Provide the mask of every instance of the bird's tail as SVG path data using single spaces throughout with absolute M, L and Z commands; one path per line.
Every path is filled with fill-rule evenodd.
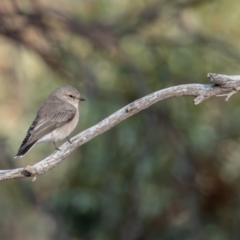
M 33 141 L 29 143 L 24 143 L 23 141 L 23 143 L 20 147 L 18 151 L 18 152 L 14 158 L 21 157 L 24 155 L 36 144 L 37 140 Z

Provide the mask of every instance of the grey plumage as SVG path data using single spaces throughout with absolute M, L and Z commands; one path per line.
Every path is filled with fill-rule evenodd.
M 20 156 L 21 157 L 25 154 L 37 143 L 48 141 L 53 141 L 54 143 L 67 137 L 73 131 L 76 126 L 78 122 L 79 117 L 79 113 L 78 106 L 80 101 L 84 101 L 86 99 L 81 98 L 80 93 L 76 89 L 69 85 L 55 89 L 50 95 L 40 108 L 37 113 L 37 115 L 30 127 L 16 155 L 16 157 Z

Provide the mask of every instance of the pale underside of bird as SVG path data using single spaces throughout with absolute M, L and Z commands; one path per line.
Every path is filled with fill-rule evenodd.
M 55 142 L 62 140 L 65 138 L 71 143 L 69 137 L 70 133 L 74 130 L 78 122 L 79 118 L 79 103 L 85 100 L 76 89 L 69 85 L 58 88 L 51 93 L 47 99 L 43 104 L 38 111 L 36 116 L 33 122 L 27 132 L 26 136 L 23 141 L 15 157 L 21 157 L 27 153 L 36 143 L 44 142 L 53 141 L 56 150 L 60 150 L 56 146 Z

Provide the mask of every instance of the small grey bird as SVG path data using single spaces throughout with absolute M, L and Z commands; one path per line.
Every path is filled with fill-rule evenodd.
M 77 124 L 79 119 L 79 111 L 78 106 L 81 101 L 86 101 L 75 88 L 69 85 L 64 86 L 54 90 L 40 108 L 37 113 L 37 115 L 27 132 L 26 136 L 23 141 L 15 157 L 21 157 L 24 155 L 37 143 L 48 141 L 53 141 L 56 150 L 60 150 L 56 146 L 55 142 L 62 140 L 65 138 L 71 143 L 69 138 L 69 134 L 73 131 Z

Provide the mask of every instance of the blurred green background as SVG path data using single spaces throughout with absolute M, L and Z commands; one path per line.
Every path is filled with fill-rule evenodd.
M 0 239 L 17 240 L 156 240 L 204 240 L 208 239 L 219 240 L 240 239 L 240 122 L 239 93 L 225 103 L 223 98 L 210 99 L 195 107 L 191 97 L 174 98 L 158 103 L 123 122 L 79 148 L 62 163 L 33 182 L 29 179 L 12 180 L 0 182 Z M 237 0 L 112 0 L 51 0 L 19 1 L 1 0 L 0 8 L 0 169 L 21 167 L 38 162 L 53 152 L 53 144 L 44 143 L 35 146 L 27 155 L 20 159 L 13 159 L 39 107 L 53 89 L 68 83 L 76 87 L 87 100 L 81 106 L 80 122 L 74 134 L 86 129 L 132 101 L 160 89 L 184 83 L 210 83 L 206 76 L 208 72 L 213 72 L 233 75 L 240 73 L 240 8 Z

